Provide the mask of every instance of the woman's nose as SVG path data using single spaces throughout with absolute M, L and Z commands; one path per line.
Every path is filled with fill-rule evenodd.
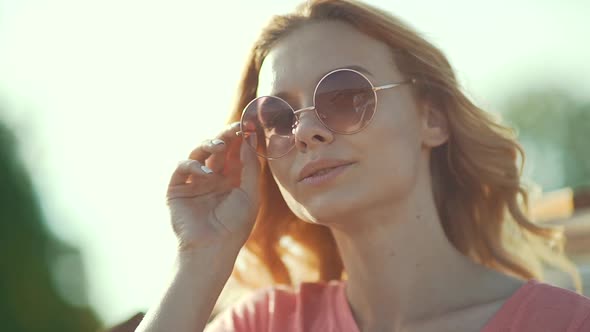
M 294 129 L 295 145 L 299 151 L 304 152 L 308 149 L 313 149 L 315 146 L 323 144 L 328 144 L 332 142 L 335 134 L 323 125 L 318 118 L 314 110 L 309 110 L 298 114 L 297 122 Z

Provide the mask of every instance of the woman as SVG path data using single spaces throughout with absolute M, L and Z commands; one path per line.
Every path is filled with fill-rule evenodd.
M 320 0 L 304 3 L 294 14 L 274 17 L 254 46 L 246 66 L 231 124 L 217 138 L 204 142 L 174 171 L 167 194 L 172 224 L 179 240 L 176 274 L 158 305 L 149 310 L 138 331 L 203 331 L 215 302 L 232 271 L 245 280 L 233 266 L 243 246 L 269 271 L 276 286 L 264 287 L 217 316 L 206 331 L 590 331 L 590 298 L 541 282 L 541 262 L 548 262 L 572 274 L 579 293 L 581 286 L 575 267 L 563 256 L 563 240 L 560 230 L 541 227 L 529 221 L 518 203 L 527 196 L 520 183 L 517 161 L 522 151 L 509 131 L 471 103 L 460 91 L 452 70 L 442 53 L 395 17 L 357 1 Z M 300 266 L 308 265 L 318 273 L 316 282 L 304 282 L 291 289 L 292 277 L 286 263 L 291 249 L 279 240 L 287 238 L 305 249 L 303 256 L 292 256 Z

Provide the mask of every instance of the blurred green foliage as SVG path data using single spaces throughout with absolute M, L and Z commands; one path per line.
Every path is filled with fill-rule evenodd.
M 78 250 L 60 241 L 46 228 L 37 195 L 31 180 L 18 156 L 18 147 L 16 139 L 12 132 L 0 122 L 0 269 L 0 331 L 21 332 L 47 332 L 51 331 L 70 332 L 98 331 L 100 324 L 94 312 L 85 305 L 85 290 L 83 268 Z
M 503 117 L 518 130 L 519 138 L 525 149 L 526 157 L 525 165 L 530 171 L 527 177 L 542 186 L 544 190 L 550 190 L 566 187 L 576 188 L 590 185 L 590 100 L 581 100 L 561 90 L 548 88 L 517 93 L 506 101 L 503 108 Z

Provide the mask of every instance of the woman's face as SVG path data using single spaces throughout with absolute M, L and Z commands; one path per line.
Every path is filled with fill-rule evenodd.
M 427 159 L 423 143 L 423 122 L 410 90 L 411 85 L 403 85 L 399 87 L 377 91 L 378 102 L 374 118 L 365 129 L 355 134 L 347 135 L 333 133 L 322 124 L 313 112 L 302 112 L 294 132 L 296 145 L 287 155 L 275 160 L 269 160 L 270 169 L 287 204 L 298 217 L 308 222 L 317 223 L 327 220 L 356 215 L 366 209 L 371 209 L 402 200 L 411 193 L 420 176 L 429 176 L 420 165 Z M 405 81 L 395 65 L 392 53 L 386 45 L 365 35 L 345 23 L 330 21 L 310 24 L 294 31 L 275 45 L 264 61 L 261 69 L 257 95 L 289 95 L 285 98 L 295 110 L 313 105 L 313 94 L 315 86 L 325 73 L 338 68 L 362 67 L 368 72 L 367 77 L 376 86 Z M 300 173 L 307 164 L 319 160 L 336 160 L 352 164 L 333 171 L 330 178 L 316 184 L 298 180 Z

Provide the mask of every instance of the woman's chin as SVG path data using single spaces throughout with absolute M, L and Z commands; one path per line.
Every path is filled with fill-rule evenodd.
M 329 223 L 330 221 L 348 218 L 356 212 L 360 208 L 356 206 L 355 202 L 344 202 L 340 199 L 330 199 L 326 197 L 313 199 L 298 207 L 299 214 L 303 220 L 308 220 L 313 223 L 322 224 Z

